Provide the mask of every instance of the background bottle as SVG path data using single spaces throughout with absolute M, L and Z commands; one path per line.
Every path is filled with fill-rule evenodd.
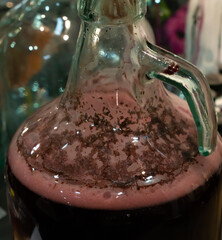
M 219 131 L 222 133 L 222 28 L 221 24 L 222 16 L 222 1 L 218 0 L 214 1 L 190 0 L 189 5 L 187 18 L 186 33 L 186 59 L 190 61 L 198 67 L 206 76 L 210 85 L 215 102 L 217 114 L 218 114 Z
M 68 71 L 70 66 L 77 36 L 79 29 L 79 21 L 76 10 L 76 0 L 38 1 L 23 0 L 25 1 L 1 1 L 0 44 L 0 145 L 0 239 L 12 239 L 12 231 L 10 226 L 8 217 L 6 217 L 7 211 L 5 195 L 4 170 L 6 156 L 8 147 L 8 143 L 20 123 L 39 107 L 52 99 L 62 93 L 66 83 Z
M 0 24 L 0 57 L 1 61 L 0 65 L 0 88 L 1 94 L 0 98 L 1 114 L 1 130 L 0 141 L 2 153 L 0 163 L 1 170 L 0 177 L 3 190 L 3 169 L 9 141 L 21 122 L 41 106 L 61 94 L 64 90 L 74 51 L 80 21 L 76 11 L 76 0 L 42 1 L 35 1 L 25 0 L 10 11 L 3 18 Z M 151 28 L 147 21 L 144 21 L 144 30 L 154 42 L 154 37 Z

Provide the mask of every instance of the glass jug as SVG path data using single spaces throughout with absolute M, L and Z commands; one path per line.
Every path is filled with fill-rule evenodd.
M 21 125 L 14 136 L 9 149 L 7 171 L 8 201 L 16 239 L 67 239 L 79 237 L 83 239 L 128 239 L 219 240 L 221 219 L 221 191 L 222 175 L 221 171 L 222 151 L 221 140 L 216 130 L 216 118 L 209 88 L 203 75 L 192 65 L 178 57 L 151 44 L 146 38 L 141 26 L 146 10 L 146 0 L 112 0 L 107 1 L 95 0 L 79 0 L 78 9 L 82 23 L 77 45 L 65 92 L 59 97 L 41 108 Z M 187 102 L 167 91 L 163 86 L 162 82 L 170 83 L 184 92 Z
M 39 1 L 25 0 L 9 12 L 0 23 L 0 77 L 1 111 L 4 112 L 4 123 L 8 138 L 10 140 L 21 123 L 32 113 L 41 106 L 48 102 L 62 93 L 65 87 L 79 30 L 80 20 L 78 17 L 76 6 L 77 0 L 63 0 L 53 1 L 49 0 Z M 143 25 L 148 39 L 153 42 L 155 41 L 153 35 L 152 30 L 148 22 L 144 20 Z
M 9 11 L 0 22 L 0 77 L 2 88 L 2 96 L 4 103 L 3 109 L 7 128 L 7 133 L 10 140 L 19 126 L 34 110 L 61 94 L 64 90 L 67 79 L 68 72 L 71 64 L 72 54 L 74 50 L 80 24 L 76 8 L 76 0 L 60 0 L 53 2 L 48 0 L 40 1 L 25 0 L 14 8 Z
M 39 107 L 61 94 L 64 90 L 67 79 L 68 72 L 70 67 L 80 24 L 76 7 L 76 0 L 59 0 L 55 2 L 49 0 L 41 1 L 24 0 L 18 5 L 9 11 L 0 21 L 0 92 L 1 130 L 0 132 L 1 136 L 0 143 L 2 140 L 1 149 L 0 165 L 4 166 L 5 160 L 5 153 L 9 142 L 20 124 L 32 113 Z

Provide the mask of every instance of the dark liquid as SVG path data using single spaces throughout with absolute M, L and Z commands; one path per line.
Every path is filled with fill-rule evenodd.
M 43 240 L 54 240 L 83 239 L 98 240 L 131 239 L 138 240 L 142 239 L 159 240 L 220 240 L 221 217 L 222 175 L 220 170 L 209 179 L 204 186 L 199 187 L 197 190 L 182 198 L 159 206 L 136 209 L 118 211 L 108 210 L 86 209 L 59 204 L 37 195 L 28 189 L 17 180 L 8 167 L 8 182 L 9 202 L 9 206 L 14 227 L 15 234 L 19 240 L 29 239 L 33 232 L 36 226 L 36 230 Z

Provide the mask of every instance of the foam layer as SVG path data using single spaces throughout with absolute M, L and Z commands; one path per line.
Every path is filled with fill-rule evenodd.
M 123 189 L 117 188 L 95 189 L 63 183 L 55 181 L 55 178 L 37 171 L 32 171 L 23 159 L 18 154 L 15 148 L 11 147 L 9 153 L 9 163 L 14 174 L 24 185 L 38 194 L 45 197 L 60 203 L 81 207 L 89 208 L 108 209 L 120 209 L 135 208 L 160 204 L 182 197 L 205 183 L 209 178 L 219 167 L 221 163 L 221 151 L 218 150 L 222 148 L 220 139 L 218 137 L 218 146 L 216 151 L 209 157 L 199 158 L 199 163 L 190 167 L 186 174 L 182 174 L 175 179 L 173 183 L 169 183 L 164 185 L 156 185 L 145 188 L 146 189 L 141 188 L 140 190 L 135 189 Z M 15 144 L 13 141 L 12 146 Z
M 36 193 L 57 202 L 80 207 L 104 209 L 122 209 L 135 208 L 155 205 L 173 200 L 184 196 L 205 183 L 217 170 L 221 164 L 222 158 L 222 144 L 219 136 L 216 150 L 210 157 L 201 157 L 194 152 L 195 144 L 190 140 L 189 135 L 195 138 L 195 134 L 187 104 L 181 99 L 173 97 L 175 112 L 169 109 L 165 115 L 165 104 L 156 104 L 155 114 L 164 121 L 159 121 L 146 106 L 155 106 L 155 102 L 145 102 L 141 112 L 133 99 L 122 93 L 115 93 L 115 97 L 103 95 L 103 100 L 97 94 L 90 98 L 86 96 L 78 103 L 70 101 L 69 111 L 73 111 L 73 103 L 75 107 L 74 115 L 63 117 L 64 109 L 58 114 L 60 108 L 58 107 L 59 99 L 38 111 L 30 120 L 22 125 L 15 135 L 9 149 L 8 161 L 13 173 L 21 183 Z M 94 137 L 90 147 L 84 143 L 88 138 L 92 138 L 92 133 Z M 144 139 L 144 133 L 148 139 L 145 143 L 139 140 Z M 75 132 L 67 137 L 64 132 Z M 129 109 L 134 109 L 134 112 L 125 112 Z M 77 137 L 80 131 L 82 132 L 81 138 Z M 122 101 L 126 107 L 120 107 Z M 86 109 L 90 117 L 85 116 Z M 104 111 L 104 104 L 109 107 Z M 52 118 L 46 116 L 47 111 Z M 128 124 L 122 124 L 127 119 Z M 112 133 L 121 128 L 118 133 Z M 117 148 L 119 153 L 114 155 Z M 98 113 L 102 113 L 102 116 L 98 117 Z M 183 126 L 187 129 L 180 130 Z M 106 148 L 105 144 L 111 143 Z M 136 121 L 138 127 L 134 127 Z M 55 136 L 55 131 L 59 132 Z M 91 123 L 91 117 L 94 119 Z M 111 157 L 106 154 L 110 153 Z M 102 146 L 100 142 L 102 138 Z

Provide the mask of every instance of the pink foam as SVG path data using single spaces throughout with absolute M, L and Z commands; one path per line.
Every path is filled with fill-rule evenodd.
M 191 165 L 186 173 L 178 176 L 172 183 L 163 185 L 157 184 L 140 190 L 134 189 L 128 189 L 126 190 L 118 188 L 95 189 L 86 187 L 57 182 L 55 178 L 37 171 L 32 171 L 17 151 L 14 138 L 10 147 L 8 157 L 10 166 L 14 174 L 20 181 L 24 185 L 36 193 L 57 202 L 74 206 L 101 209 L 122 209 L 135 208 L 155 205 L 167 202 L 184 196 L 205 183 L 218 169 L 220 167 L 222 159 L 222 146 L 221 139 L 218 135 L 218 142 L 216 151 L 211 156 L 205 157 L 199 157 L 197 165 Z
M 220 167 L 222 160 L 222 142 L 220 136 L 218 135 L 217 147 L 214 153 L 207 157 L 197 156 L 197 163 L 190 165 L 187 171 L 177 176 L 173 182 L 164 184 L 151 184 L 153 181 L 158 180 L 150 178 L 150 185 L 139 190 L 135 187 L 125 189 L 108 187 L 103 189 L 95 188 L 87 188 L 87 187 L 70 184 L 65 182 L 61 183 L 57 176 L 52 176 L 37 170 L 32 170 L 18 151 L 17 144 L 16 142 L 21 130 L 20 128 L 15 135 L 9 148 L 8 161 L 13 173 L 21 183 L 34 192 L 40 195 L 56 202 L 73 206 L 88 208 L 107 209 L 123 209 L 136 208 L 156 205 L 168 202 L 184 196 L 190 193 L 197 188 L 205 183 Z M 176 107 L 186 119 L 190 119 L 188 107 L 183 100 L 176 99 Z

